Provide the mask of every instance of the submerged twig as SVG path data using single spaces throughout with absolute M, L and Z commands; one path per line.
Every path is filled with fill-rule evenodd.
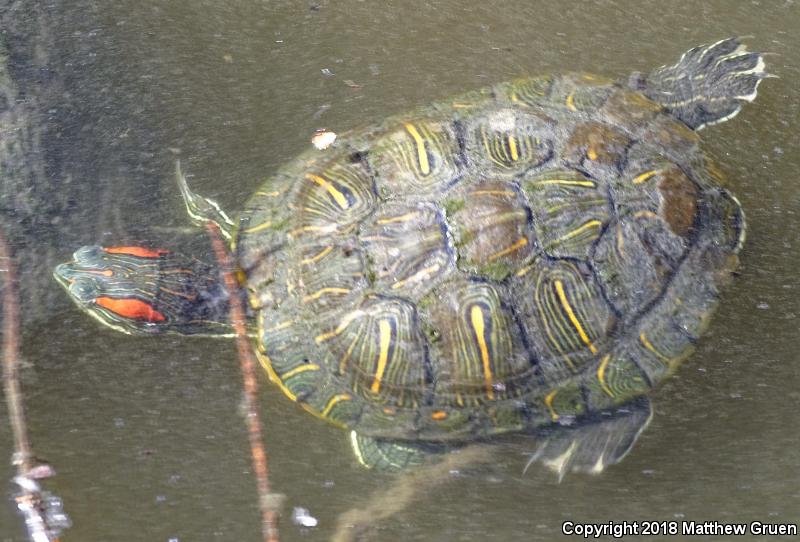
M 235 331 L 243 382 L 246 419 L 253 464 L 259 496 L 259 503 L 262 519 L 262 532 L 266 542 L 278 542 L 277 520 L 280 496 L 270 492 L 267 458 L 262 441 L 262 427 L 257 409 L 257 388 L 256 365 L 247 336 L 245 312 L 238 293 L 239 289 L 234 273 L 232 262 L 224 243 L 218 226 L 212 222 L 208 222 L 207 227 L 216 259 L 222 271 L 224 283 L 230 299 L 230 319 Z
M 69 519 L 63 512 L 61 500 L 48 492 L 41 489 L 37 480 L 55 475 L 53 468 L 45 464 L 35 464 L 28 436 L 24 413 L 21 388 L 19 380 L 19 303 L 16 272 L 9 248 L 4 235 L 0 232 L 0 260 L 4 267 L 5 278 L 2 298 L 3 310 L 3 373 L 4 389 L 14 443 L 14 452 L 11 463 L 16 467 L 16 475 L 13 480 L 17 488 L 14 495 L 17 508 L 24 517 L 28 538 L 34 542 L 57 542 L 61 531 L 70 525 Z
M 463 448 L 454 453 L 449 453 L 433 463 L 402 474 L 389 486 L 378 490 L 368 497 L 365 506 L 352 508 L 339 516 L 335 533 L 331 539 L 332 542 L 353 542 L 367 529 L 403 510 L 413 502 L 417 502 L 420 495 L 428 492 L 435 486 L 452 479 L 454 471 L 491 460 L 491 451 L 487 445 L 474 444 Z

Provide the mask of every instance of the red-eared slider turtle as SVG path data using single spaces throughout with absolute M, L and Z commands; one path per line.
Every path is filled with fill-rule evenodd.
M 340 136 L 328 150 L 308 150 L 261 184 L 237 220 L 230 220 L 215 203 L 192 193 L 181 175 L 178 180 L 192 219 L 217 222 L 230 241 L 242 287 L 251 307 L 256 350 L 271 379 L 291 399 L 319 417 L 350 430 L 358 460 L 372 466 L 401 466 L 416 462 L 433 443 L 469 441 L 576 419 L 622 405 L 650 391 L 686 358 L 704 329 L 743 243 L 745 224 L 739 202 L 721 186 L 719 172 L 699 147 L 698 129 L 732 118 L 745 102 L 752 101 L 765 74 L 763 58 L 731 38 L 687 51 L 676 64 L 616 82 L 595 75 L 573 74 L 522 79 L 448 99 Z M 80 308 L 108 326 L 127 333 L 231 334 L 226 295 L 215 267 L 164 249 L 83 247 L 54 273 Z

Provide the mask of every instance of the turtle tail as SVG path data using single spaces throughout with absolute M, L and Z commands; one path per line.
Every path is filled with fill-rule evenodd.
M 737 115 L 744 102 L 750 102 L 755 99 L 759 82 L 769 76 L 765 71 L 765 62 L 761 53 L 751 52 L 736 38 L 727 38 L 708 45 L 703 45 L 693 48 L 682 55 L 675 65 L 659 67 L 646 76 L 634 75 L 631 81 L 632 86 L 663 106 L 673 115 L 695 130 L 699 130 L 706 126 L 723 122 Z

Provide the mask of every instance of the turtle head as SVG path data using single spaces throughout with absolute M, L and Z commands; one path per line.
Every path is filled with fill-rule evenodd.
M 128 334 L 142 334 L 166 332 L 207 335 L 231 335 L 232 331 L 228 321 L 228 298 L 218 270 L 200 261 L 163 249 L 153 249 L 135 246 L 102 248 L 98 246 L 85 246 L 74 252 L 72 261 L 58 265 L 54 271 L 54 277 L 67 291 L 70 297 L 82 310 L 109 327 Z

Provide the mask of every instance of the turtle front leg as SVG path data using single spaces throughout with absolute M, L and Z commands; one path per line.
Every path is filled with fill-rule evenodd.
M 229 241 L 231 240 L 236 227 L 234 222 L 229 217 L 214 200 L 209 199 L 192 192 L 188 185 L 187 181 L 181 170 L 180 161 L 176 161 L 176 179 L 190 218 L 199 226 L 204 227 L 207 222 L 212 222 L 218 225 L 224 237 Z
M 127 334 L 145 334 L 165 332 L 213 336 L 233 336 L 233 330 L 228 321 L 229 296 L 222 282 L 219 269 L 198 260 L 163 249 L 151 249 L 137 246 L 113 247 L 85 246 L 74 252 L 72 261 L 56 266 L 53 276 L 67 291 L 71 299 L 85 312 L 107 326 Z

